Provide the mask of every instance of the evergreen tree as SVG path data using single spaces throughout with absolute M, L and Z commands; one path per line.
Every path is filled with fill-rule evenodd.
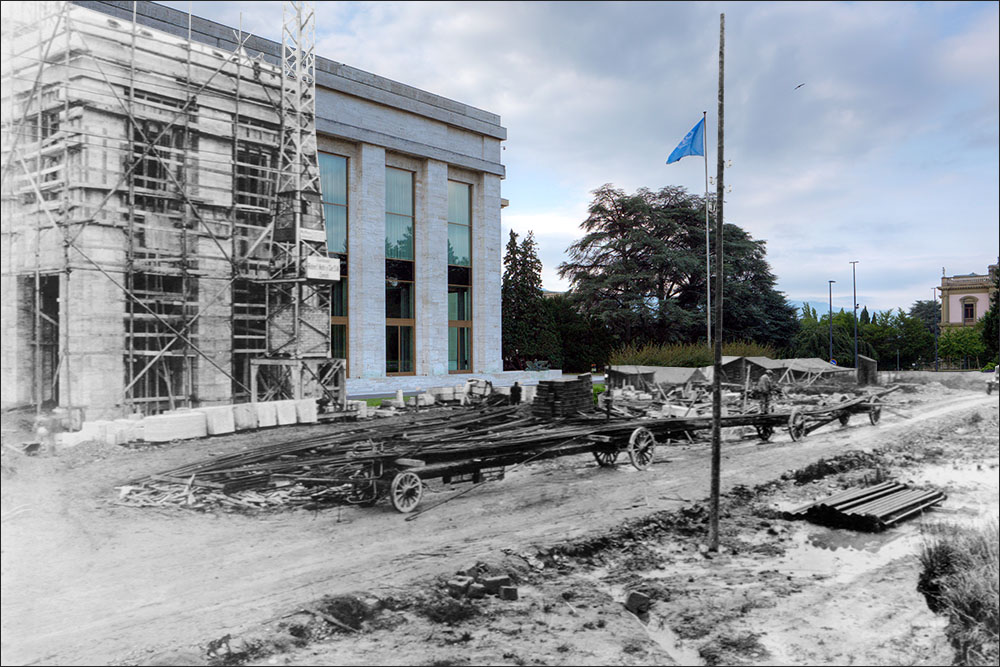
M 1000 270 L 994 276 L 994 288 L 990 298 L 990 308 L 981 320 L 982 326 L 982 336 L 986 358 L 998 364 L 998 345 L 1000 345 L 1000 317 L 998 302 L 1000 298 Z
M 561 350 L 550 312 L 544 302 L 541 274 L 542 265 L 537 253 L 537 247 L 531 231 L 520 244 L 517 234 L 511 230 L 505 253 L 501 292 L 502 320 L 501 328 L 504 368 L 510 370 L 524 369 L 530 360 L 547 360 L 553 368 L 561 367 Z
M 595 318 L 586 316 L 580 313 L 570 298 L 563 295 L 558 295 L 544 299 L 551 314 L 560 344 L 563 370 L 571 372 L 589 372 L 592 365 L 601 368 L 605 366 L 610 355 L 612 338 L 601 322 Z
M 909 316 L 917 319 L 923 323 L 929 333 L 933 336 L 935 327 L 940 322 L 941 312 L 940 303 L 935 300 L 918 300 L 910 307 Z

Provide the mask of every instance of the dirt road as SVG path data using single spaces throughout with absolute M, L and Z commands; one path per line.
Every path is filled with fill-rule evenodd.
M 143 452 L 108 451 L 105 458 L 90 461 L 82 450 L 69 457 L 18 460 L 16 472 L 3 483 L 3 663 L 98 664 L 137 658 L 150 650 L 193 646 L 226 633 L 238 633 L 325 594 L 356 591 L 388 591 L 421 576 L 451 572 L 497 550 L 558 541 L 616 525 L 624 519 L 702 499 L 708 491 L 708 447 L 702 443 L 661 448 L 651 471 L 640 473 L 629 468 L 599 469 L 588 455 L 529 465 L 408 522 L 384 504 L 372 509 L 336 509 L 315 513 L 302 511 L 258 517 L 125 508 L 112 505 L 115 484 L 217 451 L 232 451 L 248 443 L 235 436 Z M 919 429 L 926 420 L 954 411 L 997 402 L 996 398 L 969 392 L 949 392 L 909 419 L 887 412 L 876 428 L 857 416 L 846 429 L 828 427 L 795 444 L 782 432 L 767 444 L 735 439 L 724 447 L 723 486 L 760 483 L 846 448 L 873 448 L 886 436 Z M 305 427 L 255 435 L 256 440 L 294 436 L 323 427 Z M 451 494 L 447 489 L 424 496 L 425 507 Z

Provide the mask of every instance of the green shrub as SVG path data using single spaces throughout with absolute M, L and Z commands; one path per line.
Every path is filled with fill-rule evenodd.
M 610 365 L 641 365 L 683 367 L 702 367 L 712 365 L 714 361 L 714 351 L 703 344 L 666 344 L 648 343 L 643 345 L 627 345 L 612 352 L 610 359 Z M 723 344 L 723 356 L 762 356 L 772 358 L 779 358 L 778 351 L 771 346 L 751 342 L 737 341 Z

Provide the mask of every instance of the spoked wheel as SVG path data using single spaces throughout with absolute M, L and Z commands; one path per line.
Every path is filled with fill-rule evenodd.
M 656 443 L 655 438 L 649 430 L 643 427 L 639 427 L 634 430 L 630 436 L 628 448 L 628 454 L 631 462 L 634 467 L 639 470 L 645 470 L 649 468 L 653 461 Z
M 758 425 L 755 427 L 758 435 L 761 441 L 766 442 L 772 437 L 775 428 L 771 425 Z
M 789 417 L 788 426 L 789 435 L 793 441 L 797 441 L 806 436 L 806 424 L 805 417 L 797 408 L 794 409 Z
M 593 452 L 594 457 L 600 467 L 614 467 L 619 453 L 617 449 L 608 449 L 595 449 Z
M 391 481 L 389 495 L 392 506 L 401 513 L 408 513 L 414 510 L 421 500 L 423 491 L 423 483 L 419 476 L 408 470 L 397 474 Z
M 850 418 L 850 413 L 845 413 L 839 414 L 838 419 L 840 424 L 845 427 L 848 425 Z
M 869 411 L 868 413 L 871 424 L 874 425 L 880 420 L 882 408 L 881 401 L 878 396 L 872 396 L 868 402 L 869 406 Z
M 350 472 L 344 476 L 350 481 L 351 489 L 346 498 L 348 503 L 366 507 L 375 506 L 385 487 L 377 480 L 377 475 L 381 474 L 381 465 L 377 468 L 368 465 L 358 464 L 350 464 L 342 469 L 343 473 Z

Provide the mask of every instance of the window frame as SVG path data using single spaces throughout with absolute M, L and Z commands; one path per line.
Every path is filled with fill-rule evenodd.
M 387 313 L 388 299 L 385 306 L 386 348 L 385 371 L 387 377 L 416 375 L 417 353 L 415 280 L 416 274 L 415 249 L 416 227 L 416 172 L 386 164 L 384 169 L 408 173 L 410 177 L 410 214 L 404 214 L 389 210 L 387 191 L 385 204 L 386 226 L 388 222 L 388 215 L 406 216 L 410 218 L 413 242 L 412 259 L 385 258 L 385 272 L 386 296 L 388 296 L 388 288 L 391 284 L 388 272 L 390 262 L 406 262 L 410 264 L 410 280 L 400 280 L 394 277 L 395 287 L 402 283 L 410 284 L 410 310 L 411 318 L 390 318 Z M 395 328 L 397 356 L 395 360 L 398 369 L 404 360 L 400 353 L 403 348 L 402 341 L 402 331 L 404 327 L 409 327 L 411 337 L 409 363 L 411 371 L 389 371 L 389 330 Z M 386 237 L 387 227 L 383 236 Z
M 449 184 L 453 183 L 466 186 L 468 194 L 468 226 L 469 245 L 468 252 L 468 266 L 447 264 L 448 282 L 447 287 L 449 296 L 453 288 L 461 288 L 467 290 L 468 298 L 467 319 L 461 320 L 451 319 L 451 312 L 448 313 L 448 356 L 449 374 L 469 374 L 473 372 L 474 366 L 474 350 L 473 339 L 474 319 L 472 278 L 473 274 L 472 231 L 473 223 L 473 202 L 474 184 L 452 179 L 448 179 Z M 468 329 L 468 368 L 464 369 L 459 368 L 451 369 L 450 329 L 458 329 L 458 340 L 461 340 L 461 330 Z M 468 284 L 451 283 L 451 267 L 468 270 Z M 448 230 L 452 224 L 462 225 L 463 223 L 452 222 L 450 214 L 447 217 Z M 448 209 L 450 213 L 451 204 L 449 199 Z M 449 198 L 451 189 L 449 186 Z M 450 260 L 449 256 L 446 261 Z
M 972 323 L 976 321 L 976 310 L 977 301 L 973 298 L 966 297 L 961 300 L 962 310 L 962 320 L 963 324 Z M 971 309 L 971 316 L 966 316 L 966 310 Z
M 317 152 L 343 159 L 345 163 L 345 203 L 342 204 L 326 200 L 321 188 L 320 204 L 324 209 L 328 205 L 342 207 L 345 211 L 345 224 L 344 243 L 346 252 L 331 252 L 327 246 L 327 256 L 338 258 L 340 262 L 340 279 L 338 283 L 342 286 L 344 306 L 343 315 L 334 315 L 334 309 L 335 300 L 333 293 L 335 286 L 331 286 L 330 303 L 330 352 L 332 358 L 338 358 L 333 355 L 333 326 L 344 326 L 344 349 L 345 371 L 349 376 L 350 370 L 350 303 L 348 281 L 348 261 L 350 249 L 350 214 L 351 208 L 350 185 L 350 179 L 351 157 L 334 152 L 321 150 Z M 326 224 L 324 211 L 324 225 Z

